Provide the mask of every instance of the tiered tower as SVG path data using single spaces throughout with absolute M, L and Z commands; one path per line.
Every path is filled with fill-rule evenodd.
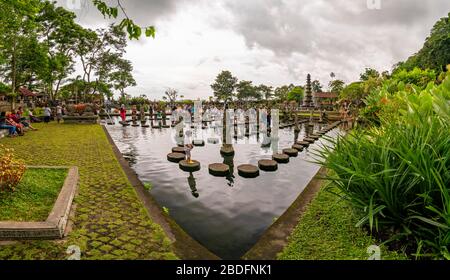
M 310 73 L 309 75 L 308 73 L 307 78 L 306 91 L 306 95 L 304 99 L 303 106 L 303 107 L 307 109 L 314 108 L 314 106 L 312 94 L 311 77 Z

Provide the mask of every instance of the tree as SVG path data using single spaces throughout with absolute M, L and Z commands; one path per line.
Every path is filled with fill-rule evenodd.
M 331 80 L 329 84 L 330 91 L 335 93 L 339 93 L 344 89 L 345 83 L 344 81 L 340 80 Z
M 173 105 L 177 100 L 179 98 L 184 98 L 184 96 L 183 95 L 179 95 L 178 91 L 176 89 L 168 88 L 165 92 L 165 96 L 163 96 L 163 97 L 164 100 L 168 100 L 171 105 L 173 106 Z
M 288 97 L 288 94 L 292 91 L 295 86 L 292 84 L 288 85 L 287 85 L 279 87 L 274 90 L 274 96 L 278 99 L 276 100 L 282 101 L 286 101 Z
M 94 4 L 97 8 L 103 15 L 103 16 L 116 19 L 119 14 L 119 10 L 121 11 L 124 17 L 120 23 L 117 27 L 122 31 L 126 30 L 129 36 L 129 40 L 135 39 L 139 39 L 141 36 L 143 27 L 136 24 L 134 22 L 127 14 L 125 9 L 121 4 L 120 0 L 117 0 L 117 4 L 116 7 L 111 6 L 107 5 L 104 1 L 96 0 L 92 0 Z M 145 37 L 155 37 L 156 30 L 154 26 L 145 27 Z
M 256 87 L 254 87 L 252 82 L 250 81 L 241 81 L 237 84 L 236 88 L 237 92 L 236 96 L 238 100 L 246 101 L 253 100 L 261 100 L 262 97 Z
M 125 89 L 131 86 L 136 86 L 137 84 L 132 74 L 133 68 L 133 67 L 130 61 L 123 59 L 118 59 L 118 60 L 115 66 L 115 71 L 110 74 L 110 81 L 114 87 L 114 89 L 118 90 L 120 93 L 122 98 L 125 96 Z
M 446 71 L 446 67 L 450 62 L 450 12 L 447 17 L 441 18 L 433 27 L 429 37 L 427 37 L 422 49 L 412 56 L 405 62 L 401 62 L 394 66 L 394 72 L 405 70 L 410 71 L 417 67 L 423 69 L 427 69 L 427 68 L 436 70 L 437 72 Z
M 233 77 L 230 71 L 223 71 L 215 78 L 215 83 L 211 85 L 211 87 L 217 100 L 230 101 L 233 99 L 234 93 L 235 90 L 237 85 L 238 79 L 235 77 Z
M 288 94 L 287 99 L 289 101 L 294 101 L 298 103 L 298 104 L 302 104 L 301 103 L 304 97 L 304 91 L 303 87 L 299 86 L 295 86 Z
M 74 71 L 74 57 L 76 41 L 76 32 L 83 28 L 75 23 L 75 14 L 66 10 L 61 7 L 56 7 L 53 2 L 45 2 L 36 19 L 43 42 L 46 47 L 46 54 L 48 62 L 46 67 L 41 69 L 41 77 L 45 85 L 46 90 L 52 101 L 57 96 L 63 80 Z
M 260 96 L 266 100 L 268 100 L 272 98 L 273 94 L 273 87 L 269 86 L 268 86 L 261 84 L 256 89 L 259 93 Z
M 341 99 L 344 99 L 350 101 L 355 101 L 355 100 L 359 101 L 364 98 L 365 95 L 363 87 L 364 83 L 362 82 L 354 82 L 345 87 L 342 91 L 340 95 Z
M 370 79 L 368 78 L 376 78 L 380 77 L 380 73 L 376 70 L 371 68 L 365 68 L 365 70 L 364 72 L 360 74 L 360 81 L 366 81 Z
M 23 1 L 5 0 L 0 2 L 0 60 L 2 63 L 0 73 L 4 75 L 6 80 L 10 82 L 11 94 L 13 97 L 13 104 L 17 89 L 21 86 L 19 71 L 20 57 L 25 52 L 30 50 L 26 48 L 26 43 L 30 43 L 30 37 L 36 39 L 35 30 L 36 32 L 36 25 L 33 19 L 41 6 L 41 2 L 37 0 Z
M 315 93 L 322 92 L 323 90 L 323 88 L 320 82 L 321 81 L 315 80 L 314 80 L 311 85 L 312 87 L 312 91 Z

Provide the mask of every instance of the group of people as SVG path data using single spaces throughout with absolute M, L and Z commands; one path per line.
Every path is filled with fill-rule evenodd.
M 9 133 L 8 132 L 8 137 L 23 136 L 26 130 L 29 130 L 33 131 L 37 129 L 32 126 L 31 123 L 36 120 L 31 111 L 28 112 L 29 118 L 24 117 L 24 113 L 22 107 L 19 107 L 18 109 L 11 112 L 0 112 L 0 129 L 7 129 Z

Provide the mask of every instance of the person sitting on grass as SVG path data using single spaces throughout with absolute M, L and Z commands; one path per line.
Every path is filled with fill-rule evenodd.
M 6 121 L 6 114 L 5 112 L 1 112 L 0 115 L 0 129 L 8 129 L 9 133 L 8 137 L 14 137 L 17 135 L 16 128 L 15 126 L 9 125 Z
M 21 107 L 19 107 L 19 108 L 14 114 L 14 111 L 12 112 L 11 117 L 14 121 L 15 122 L 21 124 L 26 128 L 28 128 L 34 131 L 38 130 L 37 129 L 31 126 L 31 124 L 25 119 L 27 118 L 22 117 L 23 112 Z
M 16 122 L 12 119 L 11 114 L 6 114 L 6 124 L 9 125 L 14 126 L 19 136 L 23 136 L 24 134 L 24 126 L 21 124 Z
M 34 114 L 32 110 L 28 109 L 29 122 L 32 123 L 41 123 L 42 121 L 34 116 Z

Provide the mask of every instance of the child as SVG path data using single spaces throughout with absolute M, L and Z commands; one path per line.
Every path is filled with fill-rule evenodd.
M 184 148 L 187 162 L 190 163 L 192 162 L 191 157 L 191 150 L 195 147 L 191 144 L 185 144 L 185 147 Z

